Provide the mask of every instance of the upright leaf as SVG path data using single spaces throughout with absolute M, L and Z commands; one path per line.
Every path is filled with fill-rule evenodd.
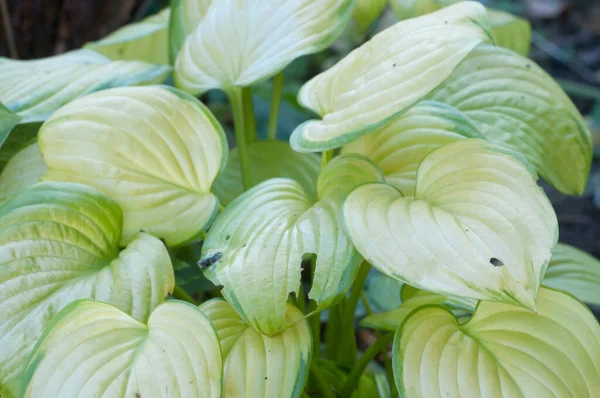
M 352 52 L 333 67 L 312 79 L 303 86 L 299 94 L 299 102 L 319 115 L 322 119 L 305 122 L 294 131 L 291 138 L 292 147 L 299 152 L 313 152 L 336 148 L 370 133 L 405 112 L 444 81 L 476 45 L 489 39 L 487 16 L 483 6 L 475 2 L 464 2 L 425 16 L 400 22 L 375 36 L 371 40 Z
M 100 53 L 108 57 L 113 60 L 136 60 L 156 64 L 169 65 L 168 40 L 168 28 L 170 16 L 170 9 L 166 8 L 158 14 L 147 17 L 139 22 L 133 23 L 125 26 L 112 33 L 98 41 L 87 43 L 85 47 Z
M 396 382 L 401 396 L 414 397 L 441 397 L 448 396 L 461 398 L 492 397 L 595 397 L 600 388 L 600 326 L 588 309 L 575 299 L 565 294 L 542 288 L 538 300 L 537 313 L 518 307 L 502 303 L 481 302 L 472 318 L 465 324 L 460 324 L 448 310 L 434 306 L 425 307 L 412 313 L 395 335 L 393 351 L 393 363 Z
M 340 35 L 351 16 L 355 0 L 300 0 L 283 2 L 279 0 L 220 0 L 213 3 L 208 9 L 201 22 L 195 30 L 186 40 L 176 60 L 174 77 L 176 86 L 196 95 L 216 88 L 230 93 L 234 87 L 244 87 L 267 79 L 282 70 L 295 59 L 303 55 L 314 53 L 325 49 Z
M 244 322 L 229 303 L 220 299 L 213 299 L 202 304 L 200 308 L 210 319 L 214 325 L 222 347 L 224 362 L 224 397 L 251 397 L 255 398 L 286 397 L 294 398 L 300 397 L 307 379 L 312 355 L 312 335 L 308 323 L 298 309 L 288 304 L 286 314 L 287 323 L 295 325 L 272 337 L 262 335 Z
M 455 108 L 433 101 L 422 101 L 398 118 L 382 126 L 370 134 L 348 144 L 343 147 L 343 153 L 358 153 L 368 157 L 376 163 L 384 173 L 386 182 L 396 188 L 406 196 L 414 196 L 416 188 L 417 169 L 421 161 L 432 151 L 454 141 L 467 138 L 483 138 L 469 119 Z
M 387 0 L 357 0 L 356 3 L 353 14 L 353 19 L 355 20 L 359 33 L 362 34 L 374 23 L 384 10 L 388 2 Z
M 535 176 L 523 163 L 504 151 L 482 140 L 466 139 L 445 146 L 429 154 L 418 167 L 415 197 L 403 197 L 401 193 L 388 184 L 367 184 L 357 188 L 346 199 L 343 209 L 343 221 L 351 240 L 364 258 L 381 271 L 406 283 L 435 293 L 506 302 L 535 309 L 535 299 L 553 248 L 557 242 L 558 228 L 556 216 L 548 199 L 535 182 Z
M 126 248 L 119 253 L 121 226 L 121 210 L 115 202 L 94 189 L 79 184 L 40 183 L 14 196 L 0 206 L 0 395 L 5 398 L 18 396 L 16 390 L 21 376 L 34 345 L 52 318 L 63 308 L 74 300 L 88 298 L 113 304 L 140 321 L 146 321 L 151 312 L 173 288 L 173 271 L 167 250 L 159 240 L 143 232 L 136 236 Z
M 488 140 L 520 152 L 534 165 L 540 175 L 564 194 L 582 194 L 588 176 L 592 157 L 592 143 L 591 136 L 581 115 L 569 98 L 553 79 L 532 61 L 508 50 L 487 45 L 480 45 L 470 54 L 448 80 L 432 94 L 430 98 L 454 106 L 472 119 L 479 130 Z
M 217 335 L 209 319 L 197 308 L 184 302 L 170 301 L 162 304 L 153 311 L 147 322 L 140 322 L 112 306 L 87 300 L 82 300 L 71 304 L 57 315 L 38 343 L 27 368 L 24 382 L 25 392 L 24 397 L 49 398 L 70 396 L 77 397 L 125 397 L 168 398 L 207 397 L 220 398 L 222 387 L 222 359 Z
M 192 33 L 198 25 L 206 13 L 213 0 L 170 0 L 172 10 L 169 23 L 169 53 L 171 62 L 173 64 L 188 35 Z
M 17 153 L 7 164 L 0 174 L 0 203 L 12 196 L 37 183 L 45 173 L 47 171 L 47 167 L 42 157 L 38 144 L 34 143 Z
M 178 90 L 162 86 L 109 89 L 80 99 L 58 110 L 42 127 L 39 136 L 41 150 L 49 169 L 44 180 L 80 182 L 95 187 L 117 201 L 123 210 L 124 216 L 122 243 L 128 242 L 142 229 L 164 240 L 170 245 L 182 244 L 193 239 L 209 225 L 216 214 L 219 205 L 217 197 L 211 193 L 211 185 L 227 162 L 227 145 L 223 130 L 209 110 L 196 99 Z
M 308 297 L 318 303 L 317 311 L 325 308 L 346 295 L 357 272 L 359 257 L 343 230 L 338 215 L 342 200 L 356 186 L 367 182 L 382 181 L 382 176 L 378 169 L 362 157 L 346 155 L 334 159 L 322 171 L 317 184 L 318 201 L 313 203 L 299 183 L 293 180 L 280 178 L 267 180 L 246 192 L 231 203 L 220 216 L 208 233 L 203 248 L 203 264 L 208 264 L 205 274 L 213 283 L 224 286 L 222 293 L 244 320 L 263 334 L 275 335 L 286 326 L 287 301 L 289 293 L 299 291 L 302 258 L 307 254 L 316 254 L 317 258 L 312 287 Z

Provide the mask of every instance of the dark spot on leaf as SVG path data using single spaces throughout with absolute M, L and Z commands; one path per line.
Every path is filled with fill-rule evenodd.
M 247 243 L 243 245 L 242 248 L 246 247 L 247 245 Z
M 394 67 L 398 64 L 394 63 L 393 66 Z
M 202 259 L 198 261 L 198 265 L 201 270 L 210 266 L 220 260 L 222 256 L 222 253 L 215 253 L 215 254 L 209 257 Z
M 467 232 L 470 230 L 466 229 L 464 230 Z
M 140 393 L 136 393 L 135 396 L 137 398 L 141 398 L 141 394 Z
M 266 380 L 268 380 L 268 377 L 263 378 Z
M 448 23 L 447 19 L 445 22 L 444 20 L 444 24 L 448 24 Z
M 496 258 L 492 257 L 491 259 L 490 257 L 490 262 L 493 266 L 497 267 L 505 265 L 504 264 L 502 261 Z
M 230 239 L 230 235 L 227 235 L 225 239 L 226 239 L 226 241 Z
M 531 64 L 526 64 L 526 68 L 530 68 L 531 66 Z

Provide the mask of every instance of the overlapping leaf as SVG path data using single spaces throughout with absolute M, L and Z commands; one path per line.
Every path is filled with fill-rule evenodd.
M 140 322 L 110 305 L 83 300 L 72 304 L 59 313 L 37 345 L 27 369 L 24 383 L 25 391 L 24 397 L 49 398 L 70 396 L 77 397 L 123 397 L 168 398 L 207 397 L 220 398 L 222 387 L 222 359 L 217 335 L 209 319 L 197 308 L 184 302 L 170 301 L 162 304 L 155 309 L 146 323 Z
M 264 334 L 274 335 L 286 325 L 287 300 L 289 293 L 299 291 L 302 258 L 306 254 L 317 254 L 317 259 L 312 288 L 309 293 L 309 298 L 317 301 L 319 311 L 345 295 L 354 279 L 359 261 L 359 257 L 341 227 L 338 215 L 340 205 L 346 194 L 359 184 L 382 180 L 381 172 L 370 162 L 356 155 L 347 155 L 336 158 L 322 171 L 317 184 L 318 201 L 313 203 L 299 183 L 293 180 L 280 178 L 266 181 L 249 190 L 229 205 L 217 220 L 209 232 L 203 247 L 203 258 L 209 262 L 217 262 L 205 270 L 205 274 L 213 283 L 224 286 L 222 293 L 245 321 Z
M 169 64 L 168 41 L 168 28 L 170 16 L 170 9 L 166 8 L 158 14 L 147 17 L 141 21 L 127 25 L 110 34 L 99 41 L 87 43 L 85 47 L 100 53 L 108 57 L 113 60 L 136 60 L 156 64 Z
M 121 210 L 116 203 L 96 190 L 79 184 L 51 183 L 40 183 L 14 196 L 0 206 L 0 396 L 15 397 L 19 378 L 27 363 L 28 357 L 45 327 L 59 311 L 74 300 L 89 298 L 113 304 L 140 321 L 146 321 L 151 312 L 173 288 L 173 271 L 167 250 L 159 240 L 150 235 L 142 233 L 136 236 L 126 248 L 119 253 L 119 245 L 121 230 Z
M 301 88 L 299 102 L 319 114 L 323 120 L 311 120 L 298 127 L 293 133 L 291 140 L 292 147 L 299 152 L 314 152 L 339 147 L 371 132 L 400 115 L 414 105 L 444 81 L 475 46 L 489 39 L 487 16 L 484 6 L 475 2 L 464 2 L 425 16 L 403 21 L 385 30 L 351 53 L 330 69 L 312 79 Z
M 312 355 L 312 336 L 310 328 L 302 313 L 291 305 L 287 305 L 286 322 L 295 325 L 277 335 L 270 337 L 260 334 L 242 320 L 230 304 L 220 299 L 214 299 L 201 304 L 200 309 L 212 320 L 222 347 L 224 362 L 224 397 L 290 397 L 295 398 L 300 396 L 306 382 Z
M 472 52 L 452 75 L 430 98 L 454 106 L 473 120 L 479 130 L 488 140 L 523 153 L 529 162 L 535 166 L 539 174 L 564 194 L 582 194 L 589 172 L 592 155 L 592 143 L 590 134 L 581 115 L 565 93 L 551 77 L 533 62 L 508 50 L 487 45 L 480 45 Z
M 173 64 L 187 36 L 193 32 L 203 18 L 213 0 L 172 0 L 170 1 L 172 11 L 169 24 L 169 52 Z
M 424 307 L 411 315 L 397 332 L 394 343 L 393 354 L 394 373 L 401 396 L 414 397 L 442 397 L 446 396 L 470 398 L 485 397 L 595 397 L 600 388 L 600 326 L 589 310 L 575 299 L 565 294 L 542 288 L 538 300 L 537 313 L 503 303 L 481 302 L 472 318 L 462 326 L 449 311 L 440 307 Z
M 343 209 L 344 225 L 358 251 L 374 266 L 388 275 L 425 290 L 454 296 L 501 301 L 534 308 L 537 292 L 558 236 L 558 226 L 555 214 L 548 199 L 535 182 L 535 174 L 516 158 L 487 142 L 476 139 L 466 139 L 445 146 L 429 154 L 421 163 L 418 170 L 415 197 L 403 197 L 399 191 L 386 184 L 366 184 L 353 191 L 346 200 Z
M 592 256 L 580 250 L 565 244 L 558 244 L 554 251 L 543 281 L 544 285 L 570 293 L 579 299 L 589 304 L 600 306 L 600 261 Z
M 0 174 L 0 204 L 11 196 L 39 182 L 41 178 L 48 169 L 42 158 L 38 144 L 34 143 L 17 153 L 7 164 Z
M 201 22 L 195 30 L 187 39 L 176 60 L 174 77 L 176 86 L 194 94 L 200 94 L 212 89 L 220 89 L 230 93 L 236 87 L 248 86 L 273 76 L 298 57 L 325 49 L 340 35 L 351 17 L 355 0 L 299 0 L 282 2 L 278 0 L 220 0 L 213 3 L 208 9 Z
M 274 178 L 282 177 L 292 179 L 298 182 L 304 189 L 311 201 L 316 200 L 316 183 L 320 167 L 320 158 L 312 154 L 301 154 L 292 150 L 287 143 L 280 141 L 261 141 L 253 143 L 248 146 L 248 154 L 253 185 Z M 241 182 L 241 168 L 238 147 L 230 151 L 227 165 L 223 172 L 215 182 L 213 191 L 223 205 L 227 205 L 234 199 L 243 193 L 243 188 Z
M 416 189 L 415 185 L 418 165 L 430 152 L 446 144 L 465 138 L 483 138 L 469 119 L 455 108 L 433 101 L 422 101 L 403 115 L 379 128 L 374 132 L 343 147 L 343 153 L 358 153 L 368 157 L 375 162 L 384 173 L 386 182 L 399 190 L 406 196 L 414 196 Z
M 177 245 L 191 240 L 208 226 L 218 210 L 218 199 L 210 192 L 212 184 L 226 163 L 227 145 L 222 129 L 212 114 L 196 99 L 178 90 L 166 87 L 154 86 L 106 90 L 77 100 L 56 112 L 42 127 L 39 138 L 42 153 L 49 168 L 45 180 L 80 182 L 95 187 L 116 200 L 124 211 L 123 243 L 127 243 L 141 229 L 166 240 L 169 245 Z
M 357 0 L 356 5 L 354 9 L 353 16 L 360 34 L 364 33 L 377 19 L 382 13 L 388 2 L 387 0 Z
M 21 121 L 22 117 L 16 114 L 9 109 L 4 106 L 2 102 L 0 102 L 0 149 L 8 138 L 13 128 Z

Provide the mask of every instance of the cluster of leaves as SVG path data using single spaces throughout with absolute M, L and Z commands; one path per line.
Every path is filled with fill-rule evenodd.
M 223 397 L 375 396 L 438 397 L 521 396 L 592 397 L 600 390 L 600 326 L 585 304 L 600 305 L 600 262 L 572 248 L 558 244 L 558 224 L 551 204 L 536 182 L 538 173 L 564 194 L 582 194 L 589 173 L 593 144 L 581 115 L 554 80 L 527 57 L 531 31 L 528 22 L 470 1 L 429 0 L 391 1 L 401 21 L 377 34 L 300 88 L 297 102 L 317 115 L 294 130 L 289 143 L 275 140 L 279 106 L 284 89 L 283 70 L 296 58 L 326 49 L 349 27 L 363 35 L 388 4 L 380 0 L 173 0 L 169 9 L 71 53 L 34 61 L 0 60 L 0 397 Z M 197 97 L 211 90 L 224 91 L 232 107 L 237 145 L 230 153 L 224 128 Z M 267 140 L 258 141 L 251 87 L 273 77 L 273 95 Z M 368 315 L 360 324 L 375 329 L 379 340 L 357 359 L 354 313 L 361 298 Z M 392 361 L 385 359 L 386 373 L 365 373 L 366 366 L 393 341 Z M 201 285 L 210 298 L 197 306 L 182 286 Z M 321 319 L 328 314 L 322 350 Z M 365 285 L 371 266 L 378 270 Z

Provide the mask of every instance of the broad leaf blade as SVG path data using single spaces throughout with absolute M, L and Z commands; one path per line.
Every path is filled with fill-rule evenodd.
M 216 263 L 205 270 L 205 274 L 213 283 L 224 286 L 222 293 L 245 321 L 262 333 L 270 335 L 275 334 L 285 326 L 286 301 L 290 293 L 299 291 L 302 258 L 306 254 L 317 254 L 317 259 L 313 285 L 308 297 L 318 302 L 318 310 L 323 309 L 342 297 L 348 291 L 357 271 L 359 257 L 342 229 L 338 216 L 341 199 L 356 186 L 363 183 L 383 180 L 380 171 L 372 164 L 360 157 L 347 155 L 336 158 L 328 164 L 319 177 L 318 188 L 319 201 L 313 204 L 300 184 L 291 179 L 272 179 L 261 183 L 233 201 L 220 216 L 208 233 L 203 249 L 203 259 L 215 259 Z
M 413 397 L 427 397 L 448 396 L 469 398 L 480 397 L 594 397 L 600 387 L 600 328 L 596 320 L 586 307 L 568 295 L 542 288 L 538 300 L 537 313 L 503 303 L 481 302 L 472 318 L 462 326 L 448 310 L 438 307 L 425 307 L 413 313 L 396 333 L 393 350 L 393 363 L 396 382 L 401 395 Z
M 403 113 L 441 84 L 476 45 L 489 39 L 487 16 L 483 5 L 467 1 L 425 16 L 400 22 L 380 33 L 351 53 L 330 69 L 312 79 L 303 86 L 299 94 L 299 102 L 319 114 L 323 120 L 311 120 L 298 127 L 292 134 L 291 144 L 294 149 L 301 152 L 313 152 L 336 148 L 372 132 Z
M 169 65 L 168 42 L 168 27 L 170 16 L 170 9 L 166 8 L 158 14 L 150 16 L 138 22 L 127 25 L 121 28 L 98 41 L 87 43 L 85 47 L 102 54 L 113 60 L 121 60 L 142 61 L 154 64 Z
M 44 329 L 56 313 L 74 300 L 89 298 L 114 304 L 137 319 L 145 321 L 150 313 L 173 288 L 173 272 L 167 250 L 159 240 L 147 234 L 140 234 L 119 254 L 121 211 L 117 204 L 101 193 L 83 185 L 74 184 L 40 183 L 14 196 L 0 206 L 0 343 L 0 395 L 14 397 L 17 380 L 26 365 L 29 354 Z
M 283 69 L 296 58 L 325 49 L 339 36 L 352 15 L 355 0 L 298 0 L 291 2 L 282 2 L 278 0 L 264 0 L 260 2 L 253 0 L 221 0 L 213 3 L 208 9 L 202 21 L 195 30 L 187 39 L 176 60 L 174 77 L 176 86 L 196 95 L 212 89 L 220 89 L 229 93 L 235 87 L 247 86 L 267 79 Z
M 38 144 L 34 143 L 17 153 L 7 164 L 0 174 L 0 203 L 12 196 L 37 183 L 45 173 L 47 171 L 47 167 L 43 160 Z
M 508 50 L 487 45 L 480 45 L 472 52 L 452 75 L 430 98 L 454 106 L 472 119 L 481 133 L 490 141 L 523 153 L 526 158 L 549 183 L 565 194 L 582 194 L 588 176 L 592 157 L 592 143 L 591 136 L 581 115 L 569 98 L 553 79 L 532 61 Z
M 456 109 L 435 101 L 422 101 L 398 118 L 386 124 L 370 134 L 344 146 L 343 153 L 359 153 L 373 160 L 383 172 L 387 183 L 395 187 L 406 196 L 414 196 L 416 188 L 416 181 L 417 169 L 421 161 L 432 151 L 454 141 L 467 138 L 483 138 L 469 118 Z
M 192 33 L 198 25 L 206 13 L 213 0 L 171 0 L 170 2 L 172 11 L 169 23 L 169 50 L 171 63 L 175 62 L 176 58 L 188 35 Z
M 565 244 L 558 244 L 554 250 L 542 283 L 546 286 L 565 291 L 573 295 L 582 301 L 589 304 L 600 306 L 600 261 L 594 257 L 580 250 Z
M 219 398 L 221 394 L 222 373 L 220 348 L 216 333 L 209 319 L 197 308 L 184 302 L 170 301 L 158 306 L 153 312 L 146 325 L 134 319 L 110 305 L 83 300 L 72 304 L 59 313 L 37 345 L 27 369 L 24 384 L 26 391 L 24 397 L 88 396 L 93 397 L 169 397 L 180 398 L 201 396 Z
M 202 304 L 200 308 L 210 319 L 214 325 L 223 349 L 224 365 L 224 396 L 254 397 L 258 398 L 281 397 L 299 397 L 303 390 L 308 376 L 308 371 L 312 355 L 312 336 L 310 328 L 302 313 L 291 305 L 287 305 L 286 322 L 295 325 L 272 337 L 262 335 L 244 322 L 229 303 L 220 299 L 214 299 Z
M 138 231 L 143 230 L 165 240 L 170 245 L 182 244 L 193 239 L 209 225 L 218 210 L 218 199 L 211 192 L 212 184 L 226 163 L 227 145 L 223 130 L 209 110 L 196 99 L 178 90 L 162 86 L 154 86 L 106 90 L 77 100 L 55 113 L 43 126 L 39 136 L 41 150 L 49 169 L 44 180 L 79 182 L 93 186 L 116 200 L 124 211 L 124 221 L 122 243 L 127 243 Z
M 556 216 L 548 199 L 535 182 L 535 177 L 523 163 L 500 149 L 482 140 L 466 139 L 445 146 L 429 154 L 420 164 L 417 175 L 417 189 L 414 198 L 403 197 L 397 190 L 386 184 L 367 184 L 354 190 L 345 201 L 343 215 L 345 227 L 357 249 L 372 265 L 388 275 L 425 290 L 454 296 L 501 301 L 533 308 L 539 286 L 558 236 L 558 228 Z

